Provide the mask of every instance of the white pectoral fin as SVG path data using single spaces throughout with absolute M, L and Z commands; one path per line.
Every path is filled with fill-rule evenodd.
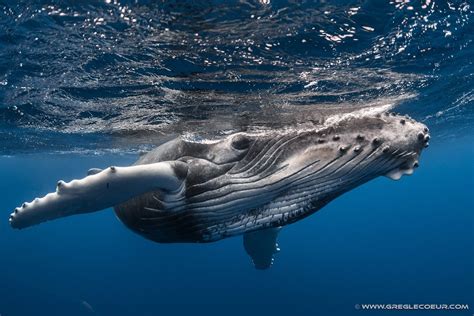
M 77 214 L 95 212 L 119 204 L 139 195 L 155 190 L 175 191 L 180 189 L 187 174 L 188 167 L 186 163 L 178 161 L 170 161 L 124 167 L 110 167 L 81 179 L 69 182 L 59 181 L 55 192 L 50 193 L 41 198 L 37 198 L 31 202 L 16 208 L 10 216 L 10 225 L 14 228 L 23 228 L 38 224 L 45 221 Z
M 268 269 L 272 265 L 274 260 L 274 256 L 279 250 L 277 242 L 277 238 L 281 227 L 277 227 L 275 228 L 269 228 L 261 230 L 250 232 L 244 234 L 243 239 L 244 247 L 247 253 L 251 258 L 254 265 L 257 269 Z

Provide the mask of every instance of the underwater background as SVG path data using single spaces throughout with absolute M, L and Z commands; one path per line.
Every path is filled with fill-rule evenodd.
M 257 315 L 384 315 L 473 315 L 474 305 L 474 4 L 470 1 L 411 0 L 378 1 L 144 1 L 18 1 L 0 0 L 0 315 Z M 279 235 L 280 252 L 270 270 L 256 271 L 244 250 L 240 236 L 209 244 L 156 244 L 130 232 L 118 221 L 111 210 L 63 219 L 20 231 L 9 228 L 8 216 L 15 207 L 53 190 L 58 179 L 70 180 L 83 177 L 89 168 L 132 164 L 140 153 L 178 135 L 199 138 L 319 121 L 331 115 L 383 106 L 412 117 L 430 127 L 431 140 L 414 175 L 395 182 L 381 177 L 343 195 L 309 218 L 284 228 Z M 360 311 L 360 304 L 387 304 L 469 304 L 470 310 L 436 311 Z

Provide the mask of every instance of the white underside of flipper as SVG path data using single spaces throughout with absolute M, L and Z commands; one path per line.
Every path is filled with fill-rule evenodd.
M 37 198 L 29 203 L 24 203 L 21 207 L 17 207 L 10 216 L 10 225 L 14 228 L 23 228 L 38 224 L 45 221 L 67 216 L 98 211 L 124 202 L 136 196 L 155 190 L 175 191 L 180 190 L 187 172 L 187 165 L 182 162 L 172 161 L 126 167 L 110 167 L 79 180 L 74 180 L 70 182 L 58 181 L 57 190 L 41 198 Z

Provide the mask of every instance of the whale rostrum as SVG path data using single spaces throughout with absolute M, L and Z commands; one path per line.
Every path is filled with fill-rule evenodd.
M 244 234 L 244 247 L 258 269 L 269 268 L 277 251 L 276 241 L 279 229 L 312 214 L 340 195 L 378 176 L 386 176 L 397 181 L 403 174 L 411 174 L 419 165 L 419 157 L 423 148 L 427 147 L 430 138 L 427 127 L 406 116 L 371 113 L 356 113 L 329 119 L 319 126 L 232 134 L 213 141 L 195 141 L 179 137 L 164 144 L 144 155 L 132 166 L 90 170 L 85 178 L 69 182 L 59 181 L 55 191 L 16 208 L 10 216 L 10 223 L 13 228 L 25 228 L 45 221 L 77 214 L 93 212 L 113 207 L 119 219 L 130 229 L 148 239 L 161 243 L 184 242 L 213 242 L 227 237 Z

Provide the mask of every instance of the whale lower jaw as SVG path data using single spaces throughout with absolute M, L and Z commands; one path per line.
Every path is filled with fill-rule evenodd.
M 409 175 L 413 174 L 414 170 L 413 168 L 405 169 L 397 168 L 399 169 L 395 169 L 384 175 L 387 177 L 391 179 L 396 181 L 400 179 L 403 175 Z
M 392 180 L 398 181 L 403 175 L 411 175 L 413 174 L 415 169 L 419 166 L 418 158 L 419 154 L 414 154 L 412 159 L 408 161 L 403 165 L 392 170 L 385 174 L 384 176 Z

